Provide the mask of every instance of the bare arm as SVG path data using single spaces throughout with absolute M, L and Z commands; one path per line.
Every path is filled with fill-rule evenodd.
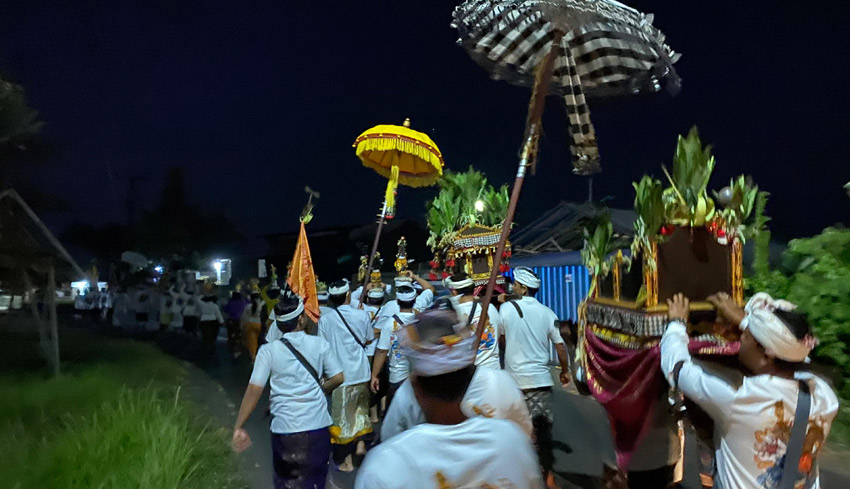
M 563 387 L 566 387 L 570 383 L 571 377 L 571 372 L 569 367 L 569 363 L 567 351 L 565 343 L 554 344 L 557 352 L 559 362 L 561 367 L 560 378 Z
M 261 396 L 264 388 L 253 384 L 248 384 L 240 408 L 234 429 L 235 430 L 241 429 L 256 407 Z
M 344 374 L 341 372 L 325 380 L 322 385 L 322 389 L 326 394 L 330 394 L 344 382 Z
M 247 433 L 243 428 L 244 424 L 255 409 L 263 391 L 263 387 L 252 384 L 249 384 L 243 398 L 233 433 L 232 442 L 233 449 L 238 453 L 247 449 L 251 444 L 251 440 Z
M 410 277 L 423 287 L 424 290 L 429 290 L 433 293 L 437 292 L 435 288 L 431 283 L 415 274 L 410 271 Z
M 387 350 L 380 349 L 376 349 L 373 362 L 370 386 L 373 392 L 377 392 L 380 388 L 379 377 L 381 371 L 386 361 L 388 352 Z

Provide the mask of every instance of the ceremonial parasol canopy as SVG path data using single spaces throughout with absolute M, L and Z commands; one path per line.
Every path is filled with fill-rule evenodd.
M 400 184 L 416 188 L 434 185 L 442 174 L 444 162 L 441 152 L 429 136 L 410 128 L 410 119 L 406 119 L 403 126 L 389 125 L 378 125 L 362 133 L 355 141 L 354 145 L 356 154 L 364 166 L 372 169 L 389 180 L 386 197 L 388 209 L 393 209 L 395 188 Z
M 548 91 L 564 97 L 570 122 L 575 172 L 585 176 L 599 171 L 599 157 L 594 131 L 585 97 L 605 97 L 658 92 L 664 83 L 671 93 L 677 93 L 681 83 L 672 65 L 681 57 L 666 45 L 664 35 L 651 24 L 654 18 L 613 0 L 467 0 L 455 9 L 453 25 L 460 33 L 459 43 L 467 50 L 473 59 L 490 72 L 493 77 L 523 86 L 536 86 L 538 71 L 550 52 L 555 58 L 552 72 L 544 80 Z
M 411 129 L 410 119 L 406 119 L 402 126 L 388 125 L 378 125 L 362 133 L 354 142 L 355 153 L 363 165 L 374 170 L 388 179 L 383 208 L 379 217 L 378 225 L 365 276 L 367 280 L 370 276 L 385 219 L 394 215 L 395 195 L 398 184 L 416 188 L 430 186 L 436 183 L 442 174 L 444 165 L 443 157 L 438 147 L 428 135 Z M 366 294 L 361 294 L 361 302 Z

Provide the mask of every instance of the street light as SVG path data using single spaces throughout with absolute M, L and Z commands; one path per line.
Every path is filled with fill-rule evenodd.
M 222 265 L 221 260 L 217 260 L 213 262 L 213 267 L 216 273 L 217 278 L 216 283 L 220 283 L 221 281 L 221 275 Z

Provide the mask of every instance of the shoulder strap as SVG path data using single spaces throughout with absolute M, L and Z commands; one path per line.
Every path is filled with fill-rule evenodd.
M 321 389 L 322 383 L 319 376 L 317 371 L 315 369 L 306 359 L 287 339 L 282 337 L 281 340 L 286 347 L 291 351 L 296 358 L 302 365 L 311 375 L 318 384 Z
M 339 316 L 348 331 L 354 339 L 357 344 L 362 348 L 365 349 L 366 345 L 360 340 L 351 328 L 341 312 L 336 308 L 333 309 Z
M 799 380 L 799 391 L 794 422 L 789 439 L 785 456 L 785 461 L 781 481 L 778 487 L 780 489 L 793 489 L 798 481 L 805 476 L 799 472 L 799 462 L 803 454 L 803 447 L 807 431 L 811 405 L 811 395 L 809 386 L 805 381 Z
M 395 314 L 392 316 L 398 325 L 398 326 L 402 326 L 406 324 L 398 315 L 399 314 Z
M 383 305 L 381 306 L 379 306 L 371 320 L 371 324 L 374 326 L 374 324 L 378 321 L 381 309 L 382 309 Z
M 509 302 L 516 310 L 520 318 L 524 318 L 524 315 L 522 310 L 518 304 L 516 303 L 518 302 L 511 300 L 513 301 L 509 301 Z
M 477 300 L 474 300 L 469 314 L 467 320 L 466 325 L 468 328 L 471 327 L 472 321 L 473 321 L 476 310 L 479 303 Z

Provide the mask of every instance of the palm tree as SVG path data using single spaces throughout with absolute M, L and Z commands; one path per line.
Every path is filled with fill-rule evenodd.
M 28 139 L 37 134 L 45 123 L 38 120 L 38 112 L 27 105 L 23 88 L 0 78 L 0 147 L 12 144 L 20 146 Z

